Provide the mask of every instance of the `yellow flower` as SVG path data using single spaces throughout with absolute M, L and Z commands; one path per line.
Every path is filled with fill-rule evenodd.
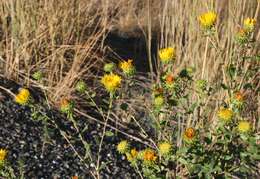
M 175 49 L 172 47 L 167 47 L 169 48 L 160 49 L 159 52 L 159 56 L 162 62 L 164 63 L 168 63 L 170 61 L 175 59 L 176 55 Z
M 165 155 L 169 154 L 172 148 L 172 145 L 171 144 L 167 142 L 162 142 L 164 143 L 159 144 L 159 151 L 161 155 Z
M 105 87 L 108 92 L 112 92 L 112 93 L 116 91 L 118 87 L 119 88 L 121 84 L 121 77 L 115 74 L 111 73 L 112 74 L 106 74 L 102 77 L 101 82 Z
M 155 96 L 154 103 L 155 107 L 162 107 L 164 103 L 164 99 L 163 96 L 157 96 L 156 98 Z
M 67 99 L 66 98 L 62 98 L 64 99 L 61 99 L 60 104 L 60 108 L 61 112 L 66 113 L 71 112 L 73 108 L 73 103 Z
M 135 70 L 135 67 L 133 65 L 133 60 L 129 59 L 126 61 L 120 62 L 119 64 L 120 70 L 121 68 L 124 74 L 125 72 L 125 74 L 130 76 L 134 74 Z
M 117 146 L 117 151 L 122 154 L 126 153 L 128 151 L 129 147 L 129 145 L 127 141 L 125 140 L 121 141 Z
M 147 163 L 152 162 L 156 161 L 157 157 L 155 151 L 151 149 L 145 149 L 143 152 L 143 158 L 144 162 L 149 162 Z
M 247 42 L 248 42 L 249 38 L 248 33 L 245 29 L 240 29 L 236 34 L 235 39 L 238 43 L 243 44 Z
M 8 152 L 4 149 L 0 149 L 0 163 L 1 163 L 5 160 L 7 153 Z
M 223 108 L 222 108 L 218 111 L 218 115 L 219 119 L 223 121 L 224 122 L 230 122 L 233 116 L 233 111 L 229 109 Z
M 209 30 L 207 29 L 211 29 L 215 24 L 217 19 L 217 14 L 214 12 L 210 11 L 210 12 L 205 13 L 198 17 L 200 24 L 203 28 Z
M 251 127 L 250 123 L 247 121 L 240 121 L 238 124 L 238 131 L 242 133 L 246 133 L 246 132 L 250 131 Z
M 184 141 L 187 141 L 185 142 L 190 143 L 194 141 L 196 133 L 195 129 L 191 127 L 187 128 L 184 132 L 183 137 Z
M 254 30 L 256 23 L 256 19 L 252 18 L 248 18 L 244 20 L 244 27 L 246 31 L 252 32 Z
M 135 159 L 136 159 L 136 158 L 138 155 L 138 151 L 135 149 L 131 149 L 130 153 L 128 152 L 126 153 L 127 159 L 130 163 L 131 162 Z
M 244 101 L 244 96 L 242 92 L 239 91 L 235 93 L 234 96 L 234 97 L 237 101 L 242 102 Z
M 20 92 L 15 96 L 15 102 L 21 105 L 24 105 L 28 103 L 30 97 L 30 93 L 28 89 L 22 88 L 18 91 Z

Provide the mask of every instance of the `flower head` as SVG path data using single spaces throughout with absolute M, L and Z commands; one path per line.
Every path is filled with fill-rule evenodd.
M 176 55 L 175 49 L 172 47 L 167 47 L 169 48 L 160 49 L 159 52 L 159 56 L 161 60 L 163 63 L 167 63 L 170 62 L 170 61 L 175 59 Z
M 84 93 L 86 91 L 87 87 L 87 86 L 85 82 L 81 80 L 82 81 L 77 82 L 76 86 L 76 90 L 81 93 Z
M 72 111 L 73 107 L 73 103 L 67 99 L 66 98 L 62 98 L 60 102 L 60 108 L 61 112 L 66 113 L 68 113 Z
M 244 96 L 242 92 L 239 91 L 234 94 L 234 99 L 238 101 L 243 102 L 244 100 Z
M 117 151 L 122 154 L 124 154 L 128 151 L 129 147 L 129 145 L 128 141 L 124 140 L 120 142 L 117 146 Z
M 256 19 L 252 18 L 246 18 L 244 21 L 244 29 L 249 32 L 252 32 L 254 30 L 256 23 Z
M 163 142 L 159 144 L 159 153 L 162 155 L 166 155 L 170 153 L 172 148 L 172 145 L 168 142 Z
M 251 126 L 250 122 L 246 121 L 241 121 L 239 122 L 237 127 L 239 132 L 244 133 L 246 133 L 250 131 L 251 127 Z
M 5 159 L 7 154 L 7 150 L 3 149 L 0 149 L 0 163 L 3 163 Z
M 145 149 L 143 152 L 143 161 L 148 163 L 155 162 L 157 158 L 155 151 L 151 149 Z
M 128 152 L 126 153 L 127 159 L 130 163 L 131 162 L 136 159 L 138 155 L 138 151 L 135 149 L 131 149 L 130 153 Z
M 218 115 L 219 119 L 223 121 L 224 122 L 230 122 L 233 116 L 233 111 L 230 109 L 222 108 L 218 111 Z
M 217 18 L 217 14 L 214 12 L 210 11 L 210 12 L 205 13 L 199 16 L 198 19 L 200 23 L 200 24 L 202 27 L 203 28 L 207 30 L 209 30 L 215 25 Z
M 108 92 L 112 93 L 114 92 L 120 87 L 121 83 L 121 77 L 115 74 L 111 73 L 112 74 L 106 74 L 102 77 L 101 82 L 104 86 Z
M 243 44 L 247 43 L 249 39 L 249 35 L 247 31 L 244 29 L 240 29 L 236 34 L 235 39 L 239 44 Z
M 21 105 L 26 105 L 28 102 L 30 98 L 30 93 L 28 89 L 22 88 L 18 91 L 20 92 L 15 96 L 15 102 Z
M 183 137 L 184 141 L 188 143 L 192 143 L 194 141 L 196 134 L 196 133 L 195 129 L 191 127 L 187 128 L 184 132 Z
M 133 60 L 129 59 L 127 61 L 123 61 L 119 63 L 119 65 L 120 69 L 124 72 L 123 73 L 129 76 L 132 76 L 135 72 L 135 68 L 133 64 Z
M 42 79 L 43 75 L 41 71 L 36 71 L 32 76 L 35 80 L 40 81 Z
M 105 72 L 111 73 L 114 69 L 115 68 L 115 64 L 113 63 L 107 63 L 103 66 L 105 67 L 103 68 Z
M 164 97 L 162 96 L 156 96 L 154 99 L 154 103 L 155 107 L 162 107 L 164 103 Z

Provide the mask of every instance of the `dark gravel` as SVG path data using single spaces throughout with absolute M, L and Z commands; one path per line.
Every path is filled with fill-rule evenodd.
M 29 108 L 15 104 L 11 98 L 0 89 L 1 100 L 0 98 L 0 147 L 8 150 L 8 160 L 13 168 L 17 177 L 21 176 L 23 172 L 24 177 L 32 179 L 34 178 L 41 179 L 60 178 L 65 179 L 77 175 L 81 178 L 92 178 L 90 172 L 93 168 L 93 164 L 87 161 L 84 164 L 75 154 L 73 150 L 65 139 L 61 136 L 60 131 L 54 126 L 58 126 L 70 137 L 69 139 L 77 151 L 82 154 L 84 150 L 83 144 L 78 139 L 78 135 L 70 123 L 57 112 L 44 109 L 50 118 L 49 122 L 45 122 L 41 120 L 36 120 L 31 117 L 31 112 Z M 122 156 L 117 153 L 116 148 L 118 141 L 126 138 L 117 134 L 105 137 L 104 144 L 102 150 L 102 163 L 106 163 L 105 167 L 101 170 L 101 178 L 122 179 L 139 178 L 135 171 L 130 166 L 128 162 Z M 81 129 L 85 128 L 82 134 L 85 139 L 90 145 L 91 151 L 95 162 L 97 157 L 98 144 L 102 131 L 102 126 L 89 122 L 85 119 L 80 119 L 79 124 Z M 7 80 L 1 79 L 1 85 L 15 92 L 20 87 L 17 85 Z

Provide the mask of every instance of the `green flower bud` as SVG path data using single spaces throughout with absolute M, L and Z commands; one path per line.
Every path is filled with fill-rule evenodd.
M 41 71 L 38 71 L 36 72 L 31 76 L 36 80 L 39 81 L 42 79 L 43 75 Z
M 84 93 L 86 91 L 87 87 L 86 83 L 85 82 L 81 80 L 82 81 L 79 81 L 76 85 L 76 90 L 81 93 Z
M 115 67 L 115 64 L 113 63 L 107 63 L 103 66 L 105 67 L 103 68 L 105 72 L 109 73 L 113 71 Z

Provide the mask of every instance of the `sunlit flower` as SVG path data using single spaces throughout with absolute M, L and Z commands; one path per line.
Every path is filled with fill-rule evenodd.
M 251 126 L 250 122 L 246 121 L 240 121 L 238 124 L 238 131 L 242 133 L 245 133 L 250 131 L 251 127 Z
M 107 63 L 103 66 L 105 67 L 103 68 L 105 72 L 111 73 L 114 69 L 115 68 L 115 64 L 113 63 Z
M 162 107 L 164 103 L 164 97 L 162 96 L 156 96 L 154 99 L 154 105 L 157 107 Z
M 159 147 L 159 153 L 162 155 L 166 155 L 170 153 L 172 148 L 172 145 L 168 142 L 162 142 L 161 144 L 160 142 L 158 149 Z
M 3 149 L 0 149 L 0 163 L 3 163 L 5 159 L 7 154 L 7 150 Z
M 235 39 L 238 43 L 243 44 L 247 42 L 248 42 L 249 38 L 249 36 L 248 32 L 244 29 L 240 29 L 236 34 Z
M 87 87 L 87 86 L 85 82 L 81 80 L 82 81 L 77 82 L 76 86 L 76 90 L 81 93 L 84 93 L 86 91 Z
M 112 74 L 106 74 L 102 77 L 101 82 L 104 86 L 108 92 L 112 92 L 112 93 L 114 92 L 120 87 L 121 83 L 121 77 L 115 74 L 111 73 Z
M 190 127 L 188 128 L 184 131 L 183 138 L 185 142 L 190 143 L 194 141 L 196 134 L 196 132 L 194 128 Z
M 18 91 L 20 92 L 15 96 L 15 102 L 21 105 L 26 105 L 29 101 L 30 97 L 30 93 L 28 89 L 22 88 Z
M 230 109 L 225 108 L 221 108 L 218 112 L 218 115 L 219 119 L 223 121 L 224 122 L 230 122 L 233 116 L 233 111 Z
M 163 63 L 167 63 L 170 62 L 170 61 L 175 59 L 176 55 L 175 49 L 172 47 L 167 47 L 169 48 L 160 49 L 159 52 L 159 56 L 161 60 Z
M 60 108 L 61 112 L 66 113 L 71 112 L 73 108 L 73 106 L 72 102 L 65 98 L 62 98 L 60 102 Z
M 124 140 L 120 142 L 117 146 L 117 151 L 122 154 L 124 154 L 128 151 L 129 147 L 128 141 Z
M 246 18 L 244 21 L 244 29 L 249 32 L 252 32 L 254 30 L 256 23 L 256 19 L 252 18 Z
M 244 96 L 242 92 L 239 91 L 234 94 L 234 98 L 238 101 L 243 102 L 244 100 Z
M 200 16 L 199 16 L 198 20 L 199 19 L 200 24 L 204 29 L 208 30 L 212 28 L 215 24 L 217 19 L 217 14 L 214 12 L 210 11 L 210 12 L 205 13 Z
M 119 63 L 119 65 L 120 69 L 124 72 L 123 73 L 129 76 L 132 76 L 135 72 L 135 68 L 133 64 L 133 60 L 129 59 L 127 61 L 123 61 Z
M 131 162 L 136 159 L 138 155 L 138 151 L 135 149 L 131 149 L 130 153 L 128 152 L 126 153 L 127 159 L 130 163 Z
M 157 158 L 155 151 L 151 149 L 145 149 L 143 152 L 143 158 L 144 162 L 155 162 Z

